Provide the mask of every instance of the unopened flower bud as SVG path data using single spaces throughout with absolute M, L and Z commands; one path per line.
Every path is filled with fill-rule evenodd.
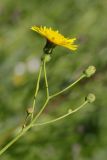
M 51 57 L 50 55 L 45 55 L 45 61 L 48 62 L 50 61 Z
M 90 66 L 82 73 L 84 73 L 86 77 L 91 77 L 96 71 L 96 70 L 95 66 Z
M 42 61 L 45 60 L 45 62 L 49 62 L 51 59 L 51 55 L 49 54 L 44 54 L 41 59 Z
M 92 93 L 88 94 L 88 96 L 84 99 L 89 103 L 93 103 L 94 102 L 96 98 L 94 94 Z
M 28 114 L 32 114 L 33 113 L 33 109 L 34 108 L 30 107 L 29 108 L 28 107 L 26 111 L 27 113 Z

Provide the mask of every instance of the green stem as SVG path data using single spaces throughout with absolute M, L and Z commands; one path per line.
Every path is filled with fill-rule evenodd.
M 28 118 L 32 115 L 28 114 L 27 115 L 25 119 L 24 123 L 22 127 L 22 131 L 26 126 L 26 122 L 27 124 Z
M 30 124 L 25 128 L 12 140 L 7 144 L 5 144 L 7 145 L 3 147 L 0 151 L 0 155 L 1 155 L 12 145 L 21 137 L 28 131 L 31 127 L 36 126 L 44 125 L 52 123 L 62 119 L 68 116 L 73 113 L 77 112 L 79 110 L 85 105 L 89 102 L 86 101 L 80 106 L 76 109 L 72 111 L 71 112 L 64 115 L 60 117 L 50 121 L 42 123 L 33 124 L 39 117 L 45 108 L 49 100 L 49 97 L 45 102 L 41 110 L 40 111 Z
M 61 94 L 66 91 L 72 87 L 85 77 L 84 73 L 83 75 L 80 76 L 80 78 L 78 78 L 75 82 L 71 84 L 67 87 L 60 91 L 50 96 L 51 99 L 56 96 L 60 94 Z
M 44 75 L 45 79 L 46 89 L 47 99 L 49 96 L 49 91 L 47 78 L 46 67 L 46 63 L 44 59 L 43 63 L 44 69 Z
M 24 135 L 25 132 L 33 126 L 30 125 L 28 126 L 22 130 L 21 131 L 15 138 L 12 139 L 14 140 L 12 140 L 7 144 L 0 150 L 0 155 L 1 155 L 12 145 L 23 135 Z
M 33 126 L 39 126 L 48 124 L 53 123 L 67 117 L 68 116 L 78 111 L 79 110 L 89 102 L 85 101 L 83 104 L 74 110 L 72 110 L 69 114 L 69 112 L 66 114 L 65 114 L 62 116 L 52 120 L 42 123 L 33 124 Z
M 21 130 L 21 131 L 16 137 L 3 147 L 0 151 L 0 155 L 1 155 L 12 145 L 21 137 L 33 126 L 49 124 L 57 121 L 64 118 L 73 113 L 77 111 L 84 106 L 87 102 L 87 101 L 82 104 L 81 106 L 74 110 L 69 113 L 66 114 L 60 117 L 50 121 L 44 123 L 40 123 L 39 125 L 39 123 L 34 125 L 34 124 L 38 118 L 39 118 L 43 111 L 45 109 L 47 104 L 48 104 L 49 100 L 58 95 L 64 92 L 73 86 L 83 78 L 86 76 L 83 75 L 76 81 L 72 84 L 71 84 L 67 87 L 61 91 L 52 95 L 53 96 L 49 96 L 48 82 L 47 79 L 46 69 L 45 62 L 46 64 L 45 60 L 44 60 L 40 67 L 40 68 L 38 76 L 36 88 L 34 98 L 33 105 L 32 109 L 33 107 L 33 112 L 31 116 L 32 120 L 30 124 Z M 35 103 L 36 97 L 38 93 L 40 80 L 42 69 L 43 65 L 44 67 L 44 72 L 46 87 L 47 98 L 43 106 L 40 110 L 38 114 L 36 115 L 34 119 L 33 118 L 34 111 L 35 105 Z
M 34 96 L 33 105 L 32 107 L 33 109 L 31 117 L 31 119 L 33 119 L 34 109 L 35 107 L 36 97 L 38 93 L 40 80 L 42 70 L 43 64 L 43 62 L 40 67 L 39 73 L 38 76 L 37 83 Z
M 48 103 L 50 98 L 49 95 L 48 83 L 47 78 L 46 68 L 45 63 L 46 65 L 45 59 L 43 60 L 44 74 L 46 87 L 47 98 L 43 106 L 39 112 L 35 117 L 32 122 L 33 123 L 37 120 L 45 108 Z
M 27 127 L 23 128 L 19 134 L 5 146 L 0 150 L 0 155 L 1 155 L 12 145 L 21 137 L 33 126 L 33 124 L 39 117 L 45 108 L 47 104 L 48 103 L 50 98 L 48 97 L 50 96 L 48 96 L 43 106 L 39 112 Z M 36 97 L 38 92 L 40 79 L 41 75 L 42 67 L 42 65 L 41 65 L 38 77 L 36 90 L 35 93 L 35 99 Z M 33 106 L 33 110 L 34 110 L 35 104 L 35 100 L 34 98 Z M 46 83 L 47 85 L 47 79 L 45 76 Z M 46 77 L 46 73 L 45 71 L 45 75 Z M 32 117 L 33 119 L 33 115 L 32 113 Z M 45 70 L 46 72 L 46 69 Z M 48 91 L 47 92 L 48 94 Z
M 43 106 L 39 112 L 35 117 L 32 122 L 33 123 L 37 120 L 43 111 L 46 107 L 47 103 L 48 105 L 49 99 L 50 98 L 47 98 Z
M 0 155 L 1 155 L 13 144 L 24 134 L 21 133 L 23 133 L 22 131 L 19 135 L 18 133 L 18 136 L 17 136 L 4 147 L 0 150 Z
M 22 129 L 24 130 L 20 130 L 22 131 L 14 138 L 13 137 L 13 141 L 12 139 L 8 144 L 5 144 L 7 145 L 3 147 L 0 151 L 0 155 L 1 155 L 12 145 L 20 138 L 33 126 L 33 124 L 39 117 L 45 108 L 49 100 L 49 98 L 47 99 L 46 100 L 43 106 L 39 112 L 29 125 L 26 127 Z

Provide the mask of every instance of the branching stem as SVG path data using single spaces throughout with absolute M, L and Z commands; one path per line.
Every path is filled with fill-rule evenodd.
M 86 76 L 83 74 L 76 80 L 76 81 L 68 86 L 62 90 L 50 96 L 51 99 L 54 97 L 59 95 L 63 93 L 74 86 L 75 85 Z
M 70 115 L 76 112 L 86 105 L 88 102 L 86 100 L 82 105 L 75 109 L 70 112 L 69 112 L 65 114 L 64 115 L 52 120 L 45 122 L 41 123 L 33 124 L 33 126 L 40 126 L 53 123 L 60 120 L 65 118 Z
M 48 83 L 47 79 L 46 66 L 45 58 L 41 64 L 37 80 L 37 83 L 34 96 L 33 105 L 33 111 L 31 115 L 31 120 L 30 124 L 29 124 L 22 129 L 21 130 L 17 136 L 7 144 L 0 150 L 0 155 L 1 155 L 12 145 L 21 137 L 28 131 L 31 127 L 36 126 L 44 125 L 52 123 L 62 119 L 68 116 L 73 113 L 78 111 L 79 110 L 86 104 L 87 104 L 87 101 L 84 102 L 81 106 L 74 110 L 60 117 L 50 121 L 42 123 L 39 123 L 35 124 L 37 120 L 40 116 L 46 107 L 49 101 L 49 100 L 62 93 L 63 93 L 72 87 L 85 77 L 85 75 L 84 74 L 80 76 L 80 78 L 73 83 L 69 85 L 69 86 L 62 90 L 50 96 L 49 93 Z M 42 69 L 43 67 L 45 81 L 46 89 L 46 94 L 47 96 L 44 104 L 40 110 L 34 118 L 34 111 L 36 99 L 39 89 L 40 80 L 41 76 Z M 26 124 L 27 118 L 29 117 L 27 117 L 25 121 L 25 125 Z

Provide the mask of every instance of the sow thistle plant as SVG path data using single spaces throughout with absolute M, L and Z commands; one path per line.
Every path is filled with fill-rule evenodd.
M 41 35 L 46 38 L 46 44 L 44 48 L 43 49 L 43 54 L 41 58 L 41 63 L 38 75 L 36 87 L 32 107 L 28 108 L 27 111 L 27 117 L 26 117 L 23 125 L 21 125 L 21 129 L 17 136 L 13 139 L 0 150 L 0 155 L 1 155 L 12 145 L 27 132 L 30 128 L 39 126 L 53 123 L 58 121 L 62 119 L 67 117 L 83 108 L 86 104 L 91 103 L 95 101 L 95 95 L 91 93 L 86 97 L 85 96 L 84 101 L 80 106 L 73 110 L 70 107 L 68 111 L 68 112 L 61 116 L 46 122 L 38 123 L 37 122 L 38 119 L 44 110 L 51 99 L 61 94 L 62 94 L 73 87 L 74 86 L 80 81 L 84 78 L 88 78 L 92 76 L 96 71 L 96 69 L 94 66 L 90 66 L 85 70 L 81 73 L 80 77 L 74 82 L 70 84 L 65 88 L 56 93 L 52 94 L 51 95 L 49 89 L 48 84 L 46 68 L 46 65 L 51 59 L 53 53 L 53 49 L 57 46 L 61 46 L 67 48 L 72 51 L 75 51 L 78 47 L 79 46 L 74 43 L 76 39 L 77 38 L 65 38 L 61 33 L 60 35 L 59 31 L 55 31 L 50 28 L 39 26 L 41 27 L 36 26 L 32 26 L 34 27 L 31 27 L 31 30 L 35 31 Z M 43 71 L 45 81 L 46 95 L 46 99 L 44 104 L 41 108 L 40 110 L 36 115 L 35 112 L 36 99 L 38 94 L 40 81 L 42 72 Z M 28 120 L 30 117 L 30 121 L 28 124 Z

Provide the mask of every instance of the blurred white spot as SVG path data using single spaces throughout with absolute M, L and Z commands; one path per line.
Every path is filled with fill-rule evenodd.
M 23 75 L 26 71 L 26 66 L 24 62 L 19 62 L 16 66 L 14 70 L 14 74 L 17 75 Z
M 27 62 L 27 68 L 30 73 L 33 73 L 38 71 L 39 69 L 40 64 L 40 60 L 36 58 L 31 58 L 33 59 L 29 59 Z

